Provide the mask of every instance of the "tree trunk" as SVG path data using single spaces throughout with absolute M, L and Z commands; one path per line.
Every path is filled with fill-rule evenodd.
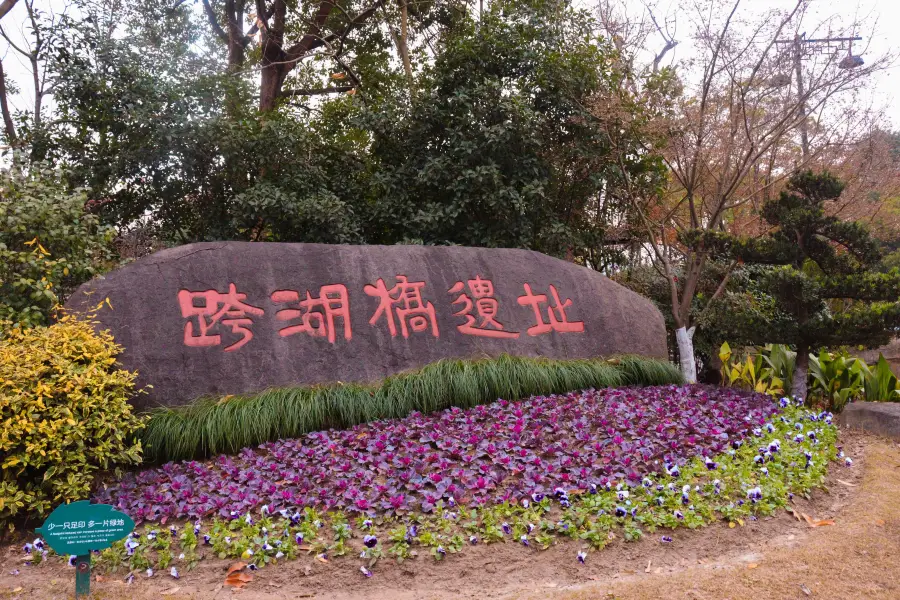
M 675 331 L 681 370 L 686 383 L 693 384 L 697 382 L 696 363 L 694 354 L 692 338 L 695 330 L 695 326 L 687 330 L 683 325 Z
M 259 110 L 264 113 L 274 110 L 277 101 L 280 95 L 283 82 L 282 70 L 280 65 L 274 65 L 270 64 L 263 68 L 261 78 Z
M 399 0 L 401 12 L 401 26 L 400 43 L 398 48 L 408 82 L 410 97 L 411 102 L 415 100 L 414 78 L 409 54 L 408 37 L 408 12 L 406 0 Z
M 287 72 L 293 65 L 289 66 L 285 63 L 286 53 L 283 48 L 287 6 L 284 0 L 275 0 L 273 7 L 273 18 L 271 23 L 261 30 L 262 69 L 261 76 L 259 110 L 264 113 L 274 110 Z
M 806 400 L 809 362 L 809 345 L 801 343 L 798 344 L 792 383 L 791 394 L 798 399 Z
M 3 70 L 2 62 L 0 62 L 0 109 L 5 126 L 7 142 L 11 146 L 16 146 L 17 139 L 15 127 L 11 115 L 8 104 L 6 81 L 5 74 Z

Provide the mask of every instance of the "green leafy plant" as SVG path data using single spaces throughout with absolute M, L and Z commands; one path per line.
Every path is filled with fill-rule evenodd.
M 818 356 L 810 355 L 810 363 L 809 375 L 811 383 L 809 390 L 811 396 L 820 396 L 826 400 L 832 410 L 839 411 L 851 400 L 859 398 L 863 395 L 865 374 L 869 370 L 864 362 L 846 353 L 821 351 Z
M 782 381 L 784 390 L 790 390 L 792 386 L 793 377 L 796 359 L 796 352 L 792 351 L 788 346 L 781 344 L 766 344 L 759 352 L 768 366 L 773 377 L 776 377 Z
M 719 356 L 722 362 L 723 381 L 726 385 L 750 390 L 775 396 L 781 396 L 784 392 L 784 381 L 776 374 L 776 370 L 767 359 L 762 352 L 748 354 L 746 357 L 738 357 L 733 354 L 729 345 L 726 341 L 720 348 Z
M 632 356 L 624 356 L 611 359 L 551 360 L 503 355 L 495 359 L 438 361 L 419 370 L 392 376 L 375 385 L 344 384 L 272 389 L 253 396 L 203 399 L 185 407 L 156 409 L 152 414 L 143 435 L 145 458 L 156 461 L 196 458 L 222 453 L 236 453 L 242 448 L 323 429 L 344 427 L 379 419 L 404 417 L 415 411 L 428 413 L 454 406 L 463 408 L 492 402 L 499 398 L 512 399 L 591 388 L 679 383 L 683 380 L 676 367 L 668 362 Z
M 120 350 L 108 332 L 95 332 L 91 322 L 68 315 L 49 327 L 8 327 L 0 340 L 0 452 L 0 524 L 15 518 L 44 516 L 57 504 L 86 498 L 98 472 L 141 462 L 141 443 L 130 439 L 143 425 L 143 419 L 133 415 L 128 400 L 134 393 L 135 374 L 116 367 L 116 357 Z
M 866 369 L 864 373 L 864 396 L 866 401 L 887 401 L 900 402 L 900 381 L 897 376 L 893 373 L 888 363 L 883 355 L 879 354 L 879 360 L 875 365 Z

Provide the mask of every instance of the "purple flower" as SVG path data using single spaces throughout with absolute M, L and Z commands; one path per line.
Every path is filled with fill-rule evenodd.
M 446 551 L 442 546 L 438 546 L 436 549 L 437 554 L 444 556 L 446 555 Z
M 476 536 L 472 535 L 469 537 L 469 541 L 471 545 L 475 545 L 478 543 L 478 539 Z
M 363 544 L 368 548 L 373 548 L 377 545 L 378 541 L 376 536 L 372 535 L 366 535 L 363 539 Z
M 580 563 L 583 564 L 585 563 L 585 560 L 587 556 L 587 553 L 583 551 L 579 551 L 577 554 L 577 558 Z
M 119 482 L 97 492 L 91 500 L 113 504 L 142 521 L 192 522 L 217 515 L 252 522 L 257 506 L 265 519 L 273 512 L 289 518 L 294 528 L 304 521 L 305 509 L 359 511 L 372 520 L 376 514 L 396 515 L 450 509 L 458 498 L 468 498 L 475 509 L 498 502 L 523 500 L 519 490 L 528 490 L 529 503 L 540 503 L 548 490 L 564 511 L 576 503 L 566 490 L 581 487 L 590 492 L 615 489 L 617 482 L 629 482 L 617 492 L 653 489 L 643 479 L 655 479 L 657 457 L 673 480 L 681 477 L 679 465 L 697 456 L 715 458 L 728 445 L 738 447 L 743 439 L 775 417 L 779 405 L 758 394 L 727 388 L 658 386 L 635 389 L 604 389 L 535 397 L 516 401 L 382 420 L 347 429 L 311 432 L 297 439 L 283 439 L 240 451 L 236 456 L 218 456 L 207 464 L 188 460 L 128 474 Z M 624 497 L 616 502 L 631 510 Z
M 360 572 L 367 578 L 371 578 L 373 574 L 369 569 L 364 566 L 360 566 Z
M 297 532 L 295 535 L 295 543 L 299 545 L 303 543 L 304 539 L 304 537 L 303 533 Z
M 627 511 L 624 507 L 620 506 L 617 506 L 615 510 L 615 515 L 618 517 L 624 517 L 627 515 Z
M 71 567 L 75 567 L 77 557 L 74 555 L 69 555 L 68 560 L 68 566 Z
M 684 518 L 684 514 L 677 510 L 675 510 L 674 513 L 675 518 L 679 520 L 683 520 Z
M 508 523 L 504 522 L 501 526 L 502 530 L 504 534 L 509 535 L 513 532 L 511 527 Z
M 520 538 L 520 542 L 525 546 L 529 546 L 527 535 L 521 535 Z
M 661 541 L 664 543 L 668 543 L 672 542 L 672 538 L 669 536 L 662 536 Z
M 179 579 L 180 577 L 176 567 L 172 566 L 170 572 L 170 576 L 175 579 Z

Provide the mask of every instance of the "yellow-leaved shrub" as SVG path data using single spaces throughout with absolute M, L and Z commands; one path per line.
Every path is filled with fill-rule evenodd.
M 46 516 L 57 504 L 87 498 L 98 473 L 141 462 L 141 446 L 133 434 L 144 426 L 144 419 L 134 414 L 128 400 L 135 393 L 134 382 L 136 375 L 117 366 L 116 357 L 121 350 L 108 332 L 95 332 L 91 322 L 68 315 L 49 327 L 19 328 L 0 325 L 0 483 L 0 524 L 23 518 Z

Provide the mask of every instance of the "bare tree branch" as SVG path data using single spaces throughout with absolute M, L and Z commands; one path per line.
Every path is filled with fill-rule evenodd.
M 214 32 L 222 41 L 227 42 L 228 40 L 228 35 L 220 25 L 213 9 L 210 4 L 209 0 L 202 0 L 204 11 L 211 26 Z
M 17 4 L 18 0 L 4 0 L 0 5 L 0 20 Z

